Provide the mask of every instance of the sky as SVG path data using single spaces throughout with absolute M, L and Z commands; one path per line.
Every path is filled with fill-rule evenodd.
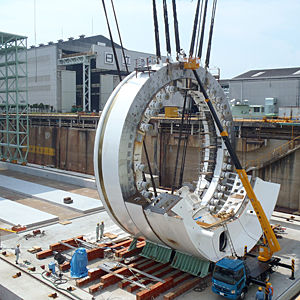
M 300 27 L 300 0 L 218 0 L 215 23 L 211 59 L 211 67 L 218 67 L 221 71 L 221 78 L 231 78 L 252 69 L 282 68 L 300 66 L 300 40 L 297 33 Z M 0 31 L 28 36 L 28 45 L 32 45 L 72 37 L 77 38 L 81 34 L 88 36 L 100 34 L 109 37 L 101 0 L 0 0 Z M 155 47 L 151 0 L 114 0 L 123 42 L 125 48 L 143 52 L 155 53 Z M 181 46 L 188 53 L 196 4 L 196 0 L 177 0 L 177 7 Z M 164 30 L 162 10 L 162 0 L 156 0 L 157 4 L 162 54 L 166 54 L 164 39 Z M 114 40 L 118 43 L 118 38 L 110 3 L 110 0 L 106 0 L 109 17 L 113 31 Z M 172 39 L 172 48 L 173 54 L 175 49 L 171 0 L 167 0 L 169 11 L 169 20 Z M 34 18 L 34 3 L 36 3 L 36 18 Z

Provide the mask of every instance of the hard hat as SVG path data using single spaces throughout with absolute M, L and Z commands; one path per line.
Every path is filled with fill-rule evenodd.
M 269 281 L 267 284 L 268 287 L 272 285 L 271 284 Z
M 258 290 L 262 291 L 262 287 L 260 286 L 259 285 Z

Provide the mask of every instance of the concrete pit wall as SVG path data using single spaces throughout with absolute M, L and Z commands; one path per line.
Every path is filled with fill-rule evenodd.
M 60 169 L 90 174 L 94 175 L 93 164 L 93 154 L 95 131 L 96 130 L 92 129 L 61 127 L 30 126 L 30 151 L 28 157 L 28 162 L 41 165 L 52 166 Z M 269 180 L 281 184 L 281 189 L 277 205 L 284 208 L 295 211 L 300 210 L 300 150 L 297 151 L 262 169 L 255 174 L 265 180 Z M 164 187 L 172 187 L 178 140 L 177 135 L 166 132 L 156 131 L 150 136 L 146 136 L 146 144 L 153 174 L 159 176 L 159 184 Z M 243 165 L 254 160 L 264 156 L 286 141 L 268 140 L 267 143 L 259 141 L 239 140 L 237 138 L 237 153 Z M 199 163 L 201 142 L 198 135 L 189 136 L 189 139 L 184 172 L 183 183 L 187 182 L 193 184 L 199 175 Z M 178 162 L 177 173 L 177 184 L 179 180 L 183 143 L 182 143 Z M 143 163 L 147 165 L 145 154 L 143 153 Z M 146 169 L 146 174 L 150 171 Z
M 300 185 L 299 187 L 300 179 L 300 149 L 297 150 L 265 167 L 257 171 L 255 174 L 264 180 L 279 183 L 281 184 L 280 192 L 279 197 L 277 202 L 277 206 L 293 211 L 300 211 Z
M 93 175 L 94 174 L 93 165 L 93 150 L 94 146 L 95 130 L 72 128 L 62 127 L 60 128 L 56 127 L 30 126 L 30 147 L 28 155 L 28 162 L 48 166 L 52 166 L 59 169 L 85 173 Z

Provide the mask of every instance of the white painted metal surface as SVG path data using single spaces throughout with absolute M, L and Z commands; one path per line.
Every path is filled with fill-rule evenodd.
M 103 208 L 102 202 L 100 200 L 92 198 L 69 192 L 38 184 L 22 180 L 7 176 L 0 175 L 0 186 L 17 192 L 23 194 L 27 195 L 48 201 L 69 208 L 85 213 L 95 211 Z M 69 204 L 65 204 L 62 200 L 66 197 L 70 197 L 73 199 L 73 203 Z
M 151 72 L 144 71 L 131 74 L 120 83 L 110 97 L 101 116 L 95 140 L 94 161 L 96 182 L 102 202 L 113 220 L 126 231 L 136 236 L 143 236 L 152 241 L 211 261 L 216 261 L 235 252 L 242 256 L 246 244 L 250 250 L 260 238 L 261 230 L 257 219 L 251 212 L 252 207 L 234 169 L 224 145 L 207 107 L 203 96 L 198 90 L 192 71 L 184 69 L 178 62 L 173 64 L 152 66 Z M 173 95 L 178 92 L 185 96 L 187 90 L 187 96 L 193 99 L 199 110 L 198 118 L 201 125 L 199 134 L 202 138 L 202 145 L 199 151 L 200 158 L 199 168 L 200 172 L 196 189 L 191 193 L 187 187 L 183 187 L 177 191 L 176 195 L 161 194 L 155 199 L 142 176 L 142 146 L 145 135 L 153 129 L 149 122 L 152 117 L 157 115 L 162 102 L 171 101 Z M 232 119 L 230 109 L 222 89 L 213 77 L 205 70 L 201 68 L 196 71 L 204 83 L 221 122 L 228 132 L 232 134 Z M 254 188 L 265 210 L 267 217 L 270 218 L 276 202 L 280 186 L 257 179 Z M 189 84 L 195 88 L 187 89 Z
M 36 226 L 47 223 L 57 221 L 60 219 L 56 216 L 25 205 L 19 203 L 15 201 L 9 200 L 4 198 L 0 198 L 0 220 L 6 223 L 13 225 L 20 225 L 29 227 L 32 226 Z

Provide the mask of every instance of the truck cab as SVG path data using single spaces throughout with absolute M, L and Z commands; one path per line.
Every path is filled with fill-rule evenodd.
M 247 291 L 247 279 L 245 265 L 243 260 L 237 259 L 224 258 L 216 263 L 213 274 L 212 281 L 212 290 L 213 292 L 229 299 L 244 299 Z

